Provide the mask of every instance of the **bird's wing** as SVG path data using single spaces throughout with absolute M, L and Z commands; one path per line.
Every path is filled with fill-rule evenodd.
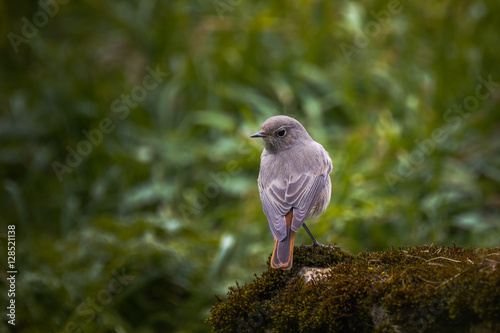
M 290 177 L 288 180 L 274 181 L 267 187 L 261 190 L 260 194 L 264 212 L 267 218 L 272 233 L 274 237 L 281 241 L 286 235 L 286 226 L 285 215 L 293 208 L 292 230 L 296 231 L 300 228 L 318 199 L 326 183 L 331 166 L 326 174 L 316 175 L 309 173 L 305 173 L 295 177 Z
M 304 222 L 309 216 L 312 209 L 317 202 L 321 194 L 325 189 L 325 186 L 327 182 L 328 173 L 319 175 L 307 174 L 303 174 L 295 181 L 290 183 L 288 194 L 289 200 L 293 202 L 293 208 L 292 231 L 298 231 Z
M 285 181 L 276 181 L 278 180 L 272 182 L 269 186 L 261 190 L 260 194 L 263 210 L 268 220 L 269 226 L 274 238 L 282 241 L 286 235 L 286 223 L 285 216 L 290 210 L 292 206 L 286 199 L 287 185 L 289 184 Z

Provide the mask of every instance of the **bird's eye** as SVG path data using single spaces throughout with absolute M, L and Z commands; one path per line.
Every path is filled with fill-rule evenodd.
M 280 137 L 284 137 L 286 134 L 287 133 L 286 130 L 282 129 L 281 131 L 280 129 L 277 133 L 277 136 Z

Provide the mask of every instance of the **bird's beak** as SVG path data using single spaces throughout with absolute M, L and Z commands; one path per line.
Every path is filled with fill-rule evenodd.
M 250 136 L 250 138 L 265 137 L 266 135 L 261 131 L 258 132 Z

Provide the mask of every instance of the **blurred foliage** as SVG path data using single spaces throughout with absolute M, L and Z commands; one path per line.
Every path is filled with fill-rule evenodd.
M 246 282 L 263 269 L 274 244 L 260 206 L 256 182 L 261 144 L 248 138 L 271 115 L 284 114 L 299 118 L 314 138 L 329 151 L 334 164 L 332 201 L 326 213 L 310 227 L 323 244 L 336 242 L 353 253 L 384 249 L 391 245 L 450 244 L 490 247 L 498 245 L 500 192 L 500 86 L 480 87 L 481 101 L 475 97 L 482 79 L 500 82 L 498 1 L 416 3 L 408 1 L 329 1 L 254 2 L 230 0 L 200 1 L 36 1 L 16 3 L 3 0 L 0 4 L 0 96 L 0 170 L 2 185 L 0 229 L 3 250 L 8 223 L 17 225 L 17 331 L 22 332 L 68 331 L 103 332 L 207 331 L 211 328 L 203 322 L 214 299 L 236 280 Z M 155 69 L 165 74 L 155 89 L 146 89 L 145 81 Z M 124 271 L 134 279 L 122 289 L 113 284 L 116 273 Z M 108 131 L 94 136 L 92 146 L 84 133 L 97 133 L 105 121 Z M 454 104 L 467 104 L 472 112 L 453 112 Z M 6 280 L 2 278 L 1 304 L 7 303 Z M 436 136 L 439 142 L 433 148 L 420 143 Z M 307 236 L 299 232 L 295 243 L 309 243 Z M 56 176 L 54 161 L 67 168 Z M 0 276 L 6 275 L 6 260 L 1 260 Z M 81 162 L 71 151 L 82 151 Z

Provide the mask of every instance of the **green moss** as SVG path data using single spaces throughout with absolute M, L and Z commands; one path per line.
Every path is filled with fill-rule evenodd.
M 500 331 L 500 248 L 491 249 L 427 246 L 421 246 L 370 253 L 366 252 L 356 256 L 331 248 L 296 247 L 294 251 L 294 264 L 290 272 L 269 268 L 252 282 L 243 286 L 230 287 L 227 298 L 218 297 L 219 303 L 213 306 L 208 322 L 215 332 L 261 332 L 270 329 L 274 332 L 323 332 L 327 331 L 344 332 L 421 332 L 428 331 L 451 332 L 472 331 L 491 332 Z M 323 278 L 317 278 L 307 283 L 302 275 L 304 267 L 316 267 L 331 268 Z

